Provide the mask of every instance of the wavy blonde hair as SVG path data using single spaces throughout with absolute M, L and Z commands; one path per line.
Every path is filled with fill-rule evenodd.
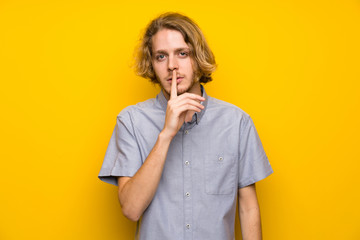
M 211 74 L 215 71 L 216 67 L 215 57 L 209 47 L 203 34 L 198 26 L 194 21 L 187 17 L 178 13 L 169 12 L 161 15 L 150 22 L 146 29 L 136 53 L 134 66 L 137 74 L 138 75 L 151 80 L 154 83 L 158 83 L 156 75 L 152 66 L 152 38 L 159 30 L 166 29 L 175 30 L 179 31 L 190 48 L 191 56 L 195 63 L 194 69 L 195 73 L 195 78 L 199 79 L 200 83 L 206 83 L 212 80 Z

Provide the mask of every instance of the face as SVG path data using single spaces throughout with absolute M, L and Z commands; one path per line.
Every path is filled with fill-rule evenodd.
M 169 98 L 170 94 L 173 70 L 175 69 L 177 73 L 177 89 L 178 95 L 187 92 L 191 92 L 195 93 L 200 88 L 200 84 L 198 80 L 195 80 L 194 65 L 192 58 L 190 54 L 190 49 L 179 31 L 166 29 L 162 29 L 155 34 L 152 38 L 152 65 L 158 80 L 166 98 Z

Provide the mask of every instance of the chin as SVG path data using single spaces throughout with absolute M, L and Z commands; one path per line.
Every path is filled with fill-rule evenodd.
M 185 90 L 180 89 L 182 90 L 178 90 L 177 94 L 178 92 L 178 96 L 179 95 L 183 94 L 189 91 L 189 89 L 183 89 Z

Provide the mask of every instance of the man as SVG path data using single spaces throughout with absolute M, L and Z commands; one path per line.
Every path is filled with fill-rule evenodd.
M 166 13 L 152 21 L 147 28 L 140 47 L 139 56 L 137 60 L 137 70 L 138 74 L 160 85 L 161 90 L 157 97 L 128 107 L 121 111 L 117 118 L 117 123 L 110 141 L 99 176 L 101 180 L 118 186 L 118 194 L 123 214 L 131 220 L 137 221 L 142 217 L 139 236 L 141 240 L 175 240 L 179 239 L 210 240 L 234 240 L 234 225 L 236 213 L 236 201 L 239 200 L 239 213 L 243 239 L 262 239 L 260 213 L 254 184 L 273 172 L 251 119 L 248 114 L 235 106 L 208 96 L 201 84 L 212 80 L 211 74 L 215 69 L 214 57 L 199 27 L 188 17 L 175 13 Z

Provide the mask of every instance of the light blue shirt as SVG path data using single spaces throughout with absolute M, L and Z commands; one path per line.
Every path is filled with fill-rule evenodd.
M 205 107 L 201 112 L 193 115 L 192 121 L 184 124 L 171 142 L 161 178 L 154 198 L 143 214 L 141 222 L 139 236 L 140 240 L 233 240 L 236 211 L 236 205 L 238 189 L 254 183 L 270 175 L 273 171 L 264 150 L 252 120 L 249 115 L 236 106 L 208 96 L 201 85 L 203 96 L 206 100 L 202 103 Z M 128 107 L 121 111 L 117 118 L 117 122 L 111 138 L 99 176 L 101 180 L 116 185 L 118 176 L 133 176 L 144 162 L 153 147 L 164 124 L 167 102 L 165 97 L 161 91 L 157 97 Z

